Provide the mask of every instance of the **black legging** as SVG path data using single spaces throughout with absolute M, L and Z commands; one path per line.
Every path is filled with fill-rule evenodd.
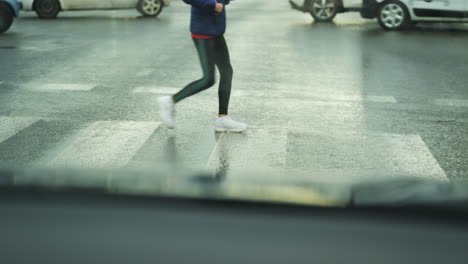
M 233 70 L 230 61 L 229 53 L 224 36 L 218 36 L 208 39 L 199 39 L 193 38 L 193 40 L 199 56 L 203 72 L 203 78 L 189 84 L 172 97 L 176 103 L 187 97 L 191 96 L 208 88 L 215 84 L 215 64 L 218 68 L 220 73 L 220 82 L 218 91 L 219 105 L 219 115 L 227 115 L 233 75 Z

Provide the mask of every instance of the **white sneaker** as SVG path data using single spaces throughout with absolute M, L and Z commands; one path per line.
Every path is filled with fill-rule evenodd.
M 168 128 L 174 128 L 174 120 L 175 106 L 170 96 L 163 96 L 158 98 L 159 106 L 159 110 L 160 116 L 164 123 Z
M 219 118 L 217 119 L 216 124 L 215 131 L 218 132 L 241 132 L 245 131 L 248 127 L 246 124 L 232 120 L 231 118 L 227 116 L 228 117 Z

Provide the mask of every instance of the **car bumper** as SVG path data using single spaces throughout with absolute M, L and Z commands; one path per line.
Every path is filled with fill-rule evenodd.
M 364 18 L 371 19 L 376 17 L 377 15 L 378 8 L 379 4 L 374 0 L 363 0 L 363 4 L 362 8 L 360 12 L 361 13 L 361 17 Z

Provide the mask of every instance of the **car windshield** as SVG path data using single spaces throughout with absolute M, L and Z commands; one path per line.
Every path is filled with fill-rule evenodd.
M 461 0 L 432 1 L 404 0 L 290 0 L 123 0 L 119 1 L 95 0 L 0 0 L 0 103 L 0 166 L 4 185 L 99 187 L 112 191 L 136 194 L 158 194 L 338 206 L 347 205 L 352 198 L 360 197 L 367 203 L 395 203 L 399 201 L 444 201 L 465 200 L 468 192 L 468 91 L 467 86 L 468 2 Z M 451 186 L 443 191 L 430 186 Z M 353 196 L 357 190 L 363 191 L 362 195 Z

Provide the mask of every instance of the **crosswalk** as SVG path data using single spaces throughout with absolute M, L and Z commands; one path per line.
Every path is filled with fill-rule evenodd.
M 0 117 L 0 143 L 1 143 L 8 139 L 27 127 L 28 127 L 39 120 L 39 118 L 31 117 Z
M 83 167 L 104 168 L 116 168 L 124 166 L 134 155 L 154 132 L 159 127 L 160 123 L 156 122 L 112 121 L 100 121 L 92 124 L 80 131 L 76 136 L 72 143 L 47 164 L 47 166 L 58 167 L 74 167 L 79 168 Z
M 447 106 L 464 107 L 468 107 L 468 100 L 458 99 L 438 99 L 434 100 L 434 102 L 436 105 L 443 106 Z
M 308 98 L 314 101 L 342 102 L 383 103 L 389 103 L 394 104 L 398 103 L 397 99 L 393 96 L 381 95 L 333 95 L 317 93 L 313 89 L 297 91 L 279 90 L 275 90 L 274 93 L 268 93 L 268 91 L 257 90 L 253 89 L 249 90 L 244 90 L 236 89 L 232 91 L 231 97 L 247 97 L 269 98 L 271 97 L 280 98 L 287 98 L 294 94 L 300 94 L 301 97 Z M 173 94 L 179 91 L 182 87 L 160 86 L 151 85 L 153 86 L 141 86 L 130 89 L 132 94 Z M 435 99 L 428 102 L 424 100 L 424 102 L 438 106 L 457 107 L 468 107 L 468 99 Z
M 227 174 L 230 180 L 252 180 L 252 175 L 243 172 L 255 172 L 256 177 L 271 181 L 319 180 L 324 179 L 344 181 L 393 177 L 397 176 L 444 180 L 448 178 L 429 149 L 419 135 L 411 135 L 376 133 L 365 133 L 345 131 L 305 131 L 285 125 L 281 127 L 252 127 L 246 134 L 215 134 L 213 138 L 215 143 L 207 160 L 199 164 L 201 168 Z M 60 150 L 51 152 L 46 149 L 42 150 L 45 156 L 38 165 L 51 168 L 124 168 L 155 133 L 166 134 L 160 122 L 107 120 L 89 123 L 56 142 L 56 146 L 60 146 Z M 41 119 L 36 117 L 10 117 L 2 116 L 0 120 L 0 151 L 2 144 Z M 191 144 L 198 144 L 195 135 L 188 135 L 186 139 Z M 174 141 L 175 151 L 184 152 L 184 147 L 178 147 Z M 30 142 L 31 145 L 20 147 L 34 148 L 34 142 Z M 168 151 L 162 148 L 156 151 Z M 173 140 L 168 135 L 166 140 Z M 154 166 L 160 166 L 155 162 Z
M 252 89 L 233 89 L 231 97 L 251 97 L 268 98 L 273 97 L 277 98 L 288 97 L 292 95 L 299 95 L 304 98 L 307 98 L 314 101 L 329 102 L 349 102 L 372 103 L 388 103 L 395 104 L 400 102 L 393 96 L 385 95 L 375 95 L 331 94 L 324 94 L 312 89 L 292 89 L 275 90 L 273 94 L 268 91 Z M 18 86 L 24 89 L 36 92 L 71 92 L 75 91 L 88 92 L 92 92 L 99 84 L 85 83 L 25 83 Z M 182 87 L 149 85 L 130 88 L 129 92 L 133 94 L 173 94 L 179 91 Z M 450 107 L 468 107 L 468 99 L 452 98 L 439 98 L 430 100 L 423 99 L 420 101 L 426 104 L 431 104 L 435 106 Z M 154 69 L 146 69 L 136 74 L 139 76 L 146 76 L 154 72 Z M 0 86 L 5 85 L 5 81 L 0 81 Z M 297 85 L 292 84 L 291 87 L 297 88 Z
M 315 174 L 320 178 L 325 177 L 330 180 L 357 179 L 364 179 L 369 180 L 383 178 L 408 177 L 435 179 L 446 179 L 447 176 L 427 146 L 419 135 L 411 134 L 404 134 L 346 131 L 338 131 L 327 129 L 311 129 L 306 131 L 295 130 L 291 133 L 297 133 L 296 137 L 290 137 L 289 150 L 295 149 L 294 153 L 288 156 L 288 165 L 292 170 L 314 164 L 308 173 Z
M 141 87 L 137 87 L 131 91 L 133 92 L 131 93 L 138 94 L 173 94 L 177 92 L 180 88 L 173 87 L 159 86 L 139 86 Z
M 391 96 L 336 96 L 318 95 L 310 91 L 306 92 L 302 91 L 301 94 L 306 97 L 311 97 L 317 100 L 334 101 L 366 102 L 389 103 L 397 103 L 396 99 Z M 177 92 L 182 88 L 178 87 L 157 86 L 141 86 L 133 89 L 131 93 L 138 94 L 173 94 Z M 236 97 L 272 97 L 270 96 L 279 97 L 286 97 L 291 94 L 291 92 L 279 91 L 275 91 L 274 95 L 266 93 L 265 91 L 255 90 L 233 90 L 231 96 Z
M 246 134 L 218 134 L 203 143 L 209 146 L 209 152 L 195 157 L 181 156 L 195 162 L 201 168 L 213 171 L 222 171 L 241 179 L 249 176 L 242 171 L 256 171 L 268 179 L 325 178 L 341 180 L 378 177 L 383 178 L 402 176 L 447 180 L 447 176 L 421 137 L 416 134 L 408 134 L 365 132 L 361 127 L 352 125 L 336 132 L 328 131 L 326 124 L 322 127 L 316 122 L 315 130 L 296 118 L 294 125 L 283 120 L 268 125 L 254 124 Z M 55 149 L 38 149 L 44 153 L 42 157 L 31 162 L 46 167 L 101 168 L 124 168 L 142 156 L 140 150 L 145 147 L 151 137 L 159 133 L 159 140 L 169 140 L 167 131 L 157 119 L 152 121 L 133 120 L 98 120 L 86 122 L 76 129 L 67 130 L 70 134 L 47 140 L 55 144 Z M 311 89 L 302 91 L 302 98 L 306 98 L 306 102 L 297 101 L 293 106 L 287 106 L 292 110 L 302 106 L 321 111 L 315 119 L 330 122 L 334 116 L 327 117 L 328 110 L 335 114 L 333 108 L 322 108 L 320 104 L 334 104 L 338 107 L 346 108 L 346 102 L 359 105 L 369 103 L 382 104 L 391 107 L 400 103 L 395 97 L 387 95 L 353 95 L 316 93 Z M 27 131 L 29 136 L 34 130 L 49 125 L 44 121 L 40 126 L 35 124 L 44 118 L 33 116 L 3 115 L 0 119 L 0 152 L 7 153 L 7 149 L 1 149 L 6 143 L 11 150 L 15 137 Z M 24 90 L 35 92 L 93 92 L 99 84 L 46 83 L 41 85 L 29 84 L 17 85 Z M 274 94 L 266 95 L 264 90 L 233 90 L 232 97 L 266 97 L 273 102 L 299 90 L 295 85 L 293 89 L 275 90 Z M 128 87 L 129 94 L 144 95 L 172 94 L 178 91 L 179 87 L 150 85 L 148 86 Z M 460 99 L 434 99 L 431 103 L 437 106 L 468 107 L 468 100 Z M 194 129 L 192 133 L 185 134 L 186 138 L 178 138 L 186 144 L 200 144 L 198 133 L 206 133 L 206 129 Z M 359 109 L 347 114 L 345 108 L 337 125 L 344 125 L 346 120 L 361 120 Z M 21 147 L 33 149 L 35 142 L 21 142 Z M 186 151 L 188 147 L 175 144 L 180 152 Z M 148 69 L 140 74 L 152 74 Z M 296 122 L 302 122 L 304 126 L 298 127 Z M 28 136 L 18 137 L 24 141 Z M 60 127 L 50 129 L 60 131 Z M 196 150 L 189 155 L 197 155 Z M 162 148 L 153 151 L 166 151 Z M 4 82 L 0 81 L 0 85 L 5 86 Z M 48 135 L 42 131 L 41 135 Z
M 58 83 L 47 83 L 43 84 L 29 83 L 30 84 L 25 84 L 22 86 L 26 89 L 34 91 L 50 92 L 59 91 L 90 91 L 94 89 L 97 85 L 93 84 L 80 84 Z

